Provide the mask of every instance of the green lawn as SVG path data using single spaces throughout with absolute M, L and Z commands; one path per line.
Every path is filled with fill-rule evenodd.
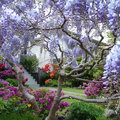
M 74 94 L 68 93 L 64 93 L 68 95 L 73 95 L 77 96 L 82 97 L 86 97 L 84 94 L 84 89 L 74 88 L 70 88 L 66 87 L 62 89 L 63 91 L 74 92 Z M 73 99 L 64 99 L 64 101 L 68 101 L 69 103 L 70 104 L 74 102 L 79 102 L 79 100 Z M 77 95 L 76 94 L 77 92 Z M 78 95 L 78 93 L 79 93 L 79 94 Z
M 65 91 L 78 93 L 84 94 L 84 89 L 75 88 L 71 88 L 65 87 L 62 89 Z
M 63 87 L 62 90 L 65 91 L 78 93 L 84 94 L 84 89 L 77 88 L 73 87 L 74 88 L 68 87 Z M 57 87 L 52 87 L 55 88 L 57 89 Z

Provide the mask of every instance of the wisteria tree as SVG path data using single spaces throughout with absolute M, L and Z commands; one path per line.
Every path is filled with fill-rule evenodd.
M 18 79 L 21 81 L 22 80 L 21 73 L 16 64 L 18 56 L 22 50 L 26 49 L 28 42 L 35 42 L 36 37 L 40 36 L 41 47 L 46 50 L 50 53 L 50 57 L 54 57 L 57 61 L 60 69 L 59 71 L 58 86 L 58 90 L 52 106 L 48 116 L 45 120 L 57 120 L 56 116 L 57 106 L 60 101 L 66 98 L 72 99 L 76 99 L 88 102 L 96 102 L 100 103 L 107 102 L 113 99 L 120 99 L 120 83 L 119 79 L 120 67 L 119 59 L 120 61 L 119 52 L 120 46 L 119 42 L 120 30 L 120 0 L 43 0 L 1 0 L 0 3 L 0 55 L 12 65 L 18 73 Z M 80 78 L 83 76 L 96 66 L 103 65 L 106 56 L 107 56 L 104 75 L 103 75 L 106 80 L 103 84 L 105 84 L 108 91 L 110 91 L 107 98 L 97 99 L 87 99 L 70 95 L 65 95 L 61 97 L 60 96 L 62 89 L 62 85 L 66 78 L 90 82 L 88 80 Z M 113 34 L 113 42 L 111 43 L 105 42 L 105 38 L 104 33 L 108 30 Z M 39 108 L 36 103 L 33 96 L 31 96 L 26 93 L 23 94 L 33 103 L 36 113 L 40 112 Z M 21 82 L 19 82 L 19 87 L 23 93 L 24 91 Z M 120 103 L 115 111 L 116 115 L 120 109 Z M 59 50 L 60 55 L 57 54 Z M 107 87 L 111 85 L 114 87 Z M 110 50 L 109 55 L 107 55 Z M 10 62 L 13 61 L 13 63 Z

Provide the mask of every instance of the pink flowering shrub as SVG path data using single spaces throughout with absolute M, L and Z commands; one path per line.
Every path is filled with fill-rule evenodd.
M 12 70 L 14 69 L 10 68 L 2 71 L 0 71 L 0 78 L 3 79 L 11 78 L 15 79 L 16 77 L 16 73 Z
M 12 102 L 17 101 L 17 105 L 22 104 L 24 104 L 25 105 L 26 103 L 26 107 L 29 103 L 29 107 L 32 108 L 32 107 L 29 102 L 28 99 L 26 99 L 18 89 L 18 87 L 14 87 L 9 85 L 9 83 L 5 81 L 1 81 L 0 84 L 0 98 L 3 100 L 9 100 L 7 101 L 11 100 L 10 101 L 12 100 Z M 56 91 L 51 91 L 44 89 L 37 90 L 33 90 L 26 88 L 25 89 L 26 91 L 31 94 L 35 96 L 35 98 L 39 105 L 40 109 L 42 112 L 47 111 L 47 113 L 48 113 L 52 105 L 53 101 L 53 100 L 55 96 Z M 64 101 L 61 101 L 58 106 L 58 110 L 61 111 L 67 107 L 69 106 L 68 102 Z M 63 94 L 62 92 L 61 97 Z
M 5 64 L 0 63 L 0 79 L 3 79 L 3 80 L 10 82 L 12 84 L 12 83 L 15 83 L 13 84 L 13 87 L 14 85 L 17 86 L 18 83 L 18 81 L 17 81 L 17 75 L 15 72 L 11 67 L 7 67 L 5 68 Z M 24 71 L 22 71 L 22 74 L 23 74 L 23 80 L 22 83 L 23 85 L 25 85 L 25 83 L 30 79 L 24 77 Z M 21 67 L 21 66 L 17 65 L 21 70 L 23 69 L 23 67 Z M 4 69 L 1 69 L 1 68 L 4 68 Z M 16 84 L 16 85 L 15 85 Z
M 103 83 L 83 83 L 83 85 L 85 88 L 84 92 L 87 97 L 96 97 L 100 95 L 101 95 L 103 88 L 104 87 Z M 98 80 L 92 80 L 95 81 L 103 81 L 100 79 L 96 79 Z

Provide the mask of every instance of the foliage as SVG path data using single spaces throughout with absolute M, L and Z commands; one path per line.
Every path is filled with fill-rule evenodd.
M 45 81 L 50 79 L 50 74 L 46 72 L 45 72 L 41 75 L 40 76 L 40 81 L 38 82 L 41 82 L 40 85 L 45 85 Z
M 45 86 L 57 87 L 58 83 L 58 81 L 54 79 L 49 79 L 45 81 Z
M 3 111 L 5 110 L 9 112 L 12 111 L 21 111 L 28 110 L 29 107 L 29 110 L 32 110 L 32 107 L 27 98 L 26 99 L 18 89 L 17 87 L 10 86 L 8 82 L 4 81 L 3 81 L 1 82 L 0 83 L 0 97 L 2 98 L 2 102 L 1 106 L 2 105 L 4 104 L 4 108 L 6 108 L 1 110 Z M 56 92 L 57 91 L 50 91 L 45 89 L 37 90 L 31 90 L 27 88 L 25 88 L 26 91 L 35 96 L 35 98 L 37 102 L 38 103 L 42 113 L 48 114 L 49 111 L 52 105 L 52 103 L 54 99 Z M 61 101 L 58 106 L 58 110 L 61 111 L 70 105 L 67 103 L 69 102 Z M 63 95 L 63 94 L 64 93 L 60 94 Z
M 99 119 L 98 118 L 99 116 L 100 118 L 103 113 L 105 111 L 101 108 L 96 106 L 96 105 L 89 103 L 79 102 L 75 102 L 71 104 L 69 111 L 67 115 L 68 116 L 68 120 L 101 120 Z M 107 119 L 102 119 L 105 120 Z
M 91 80 L 93 80 L 101 78 L 101 77 L 103 73 L 103 67 L 96 67 L 94 68 L 87 73 L 83 76 L 80 78 Z M 76 80 L 72 78 L 68 78 L 67 77 L 66 82 L 70 82 L 72 84 L 69 84 L 69 87 L 78 87 L 84 83 L 81 81 Z M 69 73 L 71 71 L 69 70 L 65 71 Z
M 104 72 L 102 65 L 101 67 L 97 67 L 93 68 L 90 72 L 89 70 L 89 75 L 88 76 L 90 75 L 93 76 L 88 79 L 96 79 L 101 78 L 102 74 L 103 76 L 103 70 Z
M 10 86 L 16 86 L 17 88 L 18 84 L 18 80 L 16 79 L 7 78 L 5 81 L 9 82 Z
M 4 100 L 0 99 L 0 114 L 4 113 L 8 114 L 13 113 L 23 113 L 25 111 L 29 111 L 28 106 L 27 108 L 27 104 L 23 103 L 24 104 L 20 104 L 18 99 L 16 98 L 18 97 L 14 97 L 14 98 L 6 100 Z
M 2 60 L 2 56 L 0 56 L 0 62 Z
M 31 56 L 25 56 L 21 61 L 21 63 L 26 70 L 31 73 L 31 72 L 35 72 L 36 71 L 38 67 L 39 61 L 35 55 Z
M 40 118 L 35 116 L 30 112 L 25 112 L 21 114 L 19 113 L 12 113 L 6 114 L 8 113 L 2 113 L 0 116 L 0 120 L 8 120 L 9 117 L 9 120 L 44 120 Z

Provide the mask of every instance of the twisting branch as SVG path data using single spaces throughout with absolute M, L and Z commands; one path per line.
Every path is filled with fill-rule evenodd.
M 47 46 L 45 47 L 48 51 L 48 52 L 52 53 L 55 57 L 58 63 L 59 63 L 59 59 L 55 53 L 50 50 L 48 46 L 48 42 L 46 40 Z
M 66 73 L 66 76 L 69 76 L 75 73 L 75 72 L 82 71 L 84 70 L 86 66 L 90 66 L 89 63 L 90 62 L 88 62 L 84 64 L 80 64 L 77 68 L 75 68 L 68 73 Z M 67 68 L 66 67 L 66 69 L 67 69 Z
M 101 81 L 96 81 L 85 79 L 79 78 L 75 78 L 75 79 L 80 81 L 83 82 L 96 83 L 104 83 Z
M 100 32 L 100 36 L 101 38 L 97 45 L 98 47 L 100 45 L 104 38 L 102 34 Z
M 60 60 L 61 60 L 59 64 L 60 67 L 63 63 L 64 52 L 61 47 L 59 43 L 58 45 L 60 53 L 61 51 L 61 56 Z
M 112 96 L 107 98 L 95 99 L 87 99 L 83 97 L 80 97 L 72 95 L 65 95 L 61 97 L 60 100 L 60 101 L 64 99 L 75 99 L 86 102 L 91 103 L 105 103 L 109 101 L 110 100 L 116 100 L 120 99 L 120 96 L 116 97 L 112 97 Z
M 84 46 L 82 42 L 79 38 L 80 37 L 78 37 L 74 35 L 73 34 L 72 32 L 68 31 L 66 31 L 63 27 L 62 30 L 65 34 L 66 32 L 66 36 L 67 35 L 78 42 L 81 49 L 82 49 L 93 58 L 95 57 L 90 53 L 91 52 L 87 50 Z

